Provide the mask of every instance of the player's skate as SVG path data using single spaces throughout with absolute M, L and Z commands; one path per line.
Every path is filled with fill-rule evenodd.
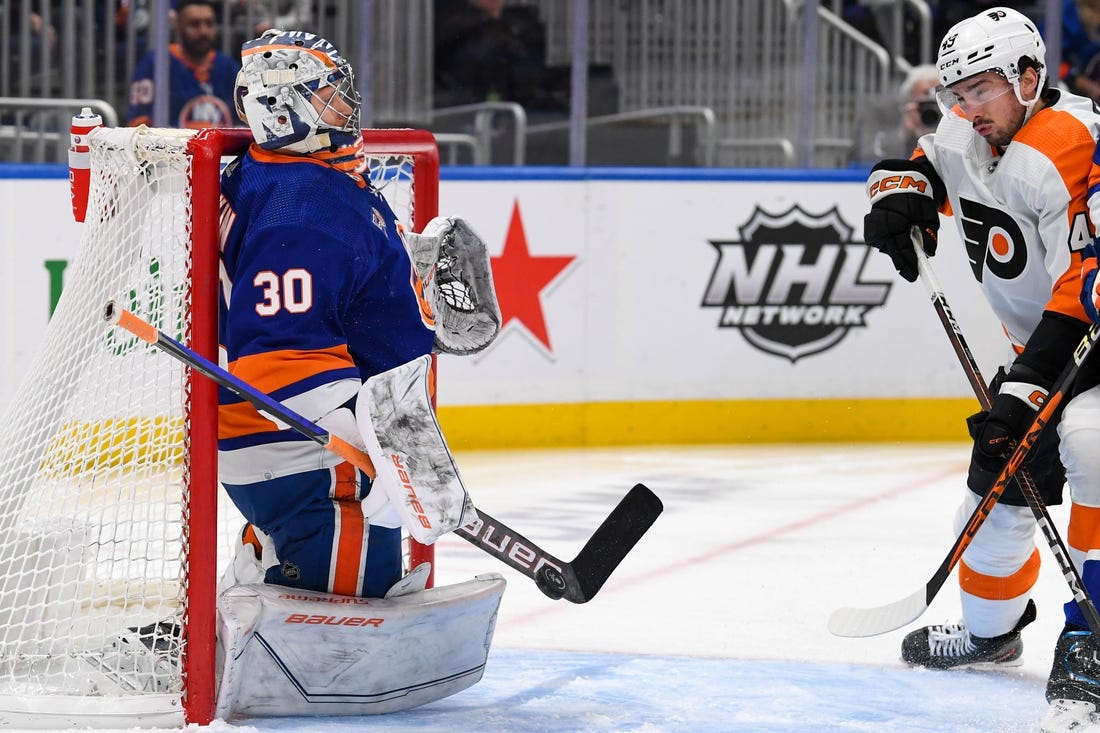
M 1089 630 L 1067 625 L 1063 630 L 1056 644 L 1052 669 L 1047 683 L 1046 696 L 1051 706 L 1039 730 L 1048 733 L 1100 731 L 1100 715 L 1097 711 L 1100 704 L 1100 647 Z
M 964 668 L 979 669 L 1022 665 L 1022 646 L 1021 630 L 1037 618 L 1035 603 L 1029 600 L 1022 616 L 1014 628 L 1005 634 L 989 638 L 978 637 L 971 634 L 964 623 L 929 626 L 910 633 L 903 639 L 901 656 L 903 661 L 910 665 L 939 669 Z
M 179 662 L 181 639 L 181 630 L 179 625 L 171 621 L 160 621 L 141 627 L 132 627 L 104 647 L 96 657 L 89 658 L 102 674 L 125 690 L 152 692 L 168 692 L 176 675 L 175 670 Z

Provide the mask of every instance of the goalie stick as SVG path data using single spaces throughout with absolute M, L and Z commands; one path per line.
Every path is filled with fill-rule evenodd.
M 479 520 L 455 530 L 459 536 L 533 580 L 543 593 L 554 600 L 562 598 L 578 604 L 590 601 L 602 587 L 612 573 L 663 511 L 663 504 L 655 494 L 642 484 L 636 484 L 621 500 L 571 562 L 564 562 L 478 508 Z M 252 404 L 256 409 L 274 418 L 356 466 L 373 479 L 376 472 L 369 455 L 334 434 L 330 433 L 157 329 L 145 320 L 109 301 L 104 308 L 104 319 L 156 347 Z
M 1079 366 L 1091 349 L 1098 334 L 1095 324 L 1075 350 L 1073 356 L 1052 388 L 1046 402 L 989 490 L 972 513 L 948 554 L 924 587 L 911 595 L 893 603 L 873 608 L 844 608 L 834 611 L 828 622 L 829 631 L 837 636 L 863 637 L 886 633 L 912 622 L 924 612 L 949 577 L 953 569 L 1014 476 L 1069 586 L 1075 601 L 1093 632 L 1100 634 L 1100 615 L 1088 594 L 1029 472 L 1020 466 L 1043 427 L 1056 409 L 1072 384 Z M 986 383 L 954 317 L 922 246 L 919 230 L 914 228 L 912 237 L 920 276 L 954 349 L 983 409 L 990 409 L 992 402 Z

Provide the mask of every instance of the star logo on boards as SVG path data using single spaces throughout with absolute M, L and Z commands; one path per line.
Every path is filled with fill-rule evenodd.
M 553 352 L 542 304 L 542 294 L 551 286 L 576 258 L 575 256 L 539 256 L 530 254 L 517 199 L 514 203 L 503 250 L 500 255 L 491 257 L 492 272 L 502 317 L 501 333 L 514 321 L 539 342 L 548 354 Z

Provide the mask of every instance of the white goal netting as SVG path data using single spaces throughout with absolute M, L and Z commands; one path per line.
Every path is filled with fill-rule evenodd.
M 175 360 L 103 320 L 103 305 L 111 299 L 187 345 L 192 339 L 195 222 L 218 212 L 196 212 L 189 130 L 100 130 L 92 136 L 92 187 L 79 253 L 66 274 L 63 292 L 39 351 L 0 426 L 0 727 L 50 725 L 50 716 L 69 717 L 85 726 L 133 719 L 160 724 L 182 722 L 188 684 L 180 669 L 180 630 L 189 622 L 189 587 L 216 579 L 194 577 L 188 566 L 188 520 L 213 521 L 190 516 L 191 492 L 219 489 L 192 485 L 189 440 L 194 424 L 217 421 L 209 405 L 193 405 L 187 371 Z M 413 227 L 412 158 L 383 154 L 372 157 L 372 178 L 407 224 Z M 219 537 L 234 537 L 243 523 L 223 494 L 218 500 Z M 156 661 L 117 640 L 125 634 L 145 633 L 165 658 Z M 219 573 L 231 557 L 230 541 L 218 541 Z

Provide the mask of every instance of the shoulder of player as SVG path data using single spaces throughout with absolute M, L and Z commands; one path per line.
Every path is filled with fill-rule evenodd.
M 268 169 L 271 176 L 277 176 L 278 184 L 326 191 L 332 198 L 332 205 L 337 206 L 350 198 L 357 197 L 357 193 L 360 189 L 356 181 L 344 173 L 321 161 L 309 156 L 301 155 L 290 155 L 274 151 L 265 150 L 254 144 L 249 147 L 247 156 L 250 164 L 257 164 Z
M 1091 161 L 1100 131 L 1100 115 L 1094 110 L 1091 101 L 1072 95 L 1063 94 L 1055 105 L 1047 107 L 1037 112 L 1031 120 L 1020 129 L 1013 141 L 1021 143 L 1038 151 L 1058 165 L 1070 164 L 1078 157 Z
M 372 200 L 363 196 L 363 191 L 346 174 L 304 156 L 293 156 L 270 152 L 253 145 L 234 172 L 233 201 L 235 208 L 248 207 L 251 211 L 250 219 L 258 226 L 309 230 L 340 242 L 357 239 L 354 233 L 369 231 L 372 227 Z M 302 194 L 287 198 L 285 191 L 298 191 Z

